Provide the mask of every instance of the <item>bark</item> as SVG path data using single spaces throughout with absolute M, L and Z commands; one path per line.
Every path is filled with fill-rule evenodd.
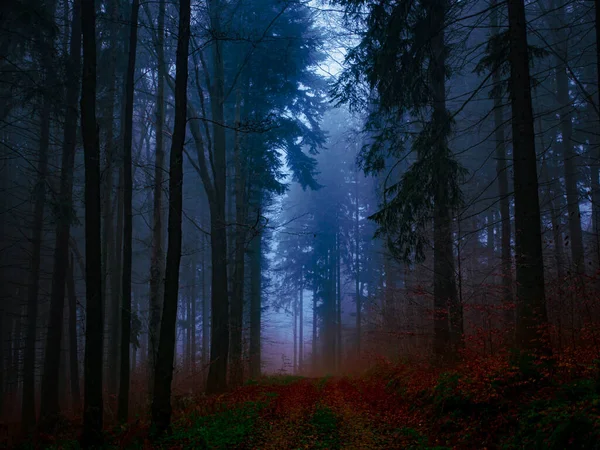
M 449 180 L 444 179 L 439 182 L 434 198 L 434 352 L 439 359 L 452 358 L 462 339 L 462 308 L 459 303 L 456 285 L 454 264 L 452 226 L 452 215 L 448 203 L 447 188 Z M 433 29 L 437 31 L 432 39 L 431 45 L 433 54 L 430 81 L 433 99 L 433 115 L 434 129 L 442 130 L 449 127 L 446 106 L 446 91 L 445 82 L 447 71 L 444 27 L 448 5 L 445 0 L 432 1 L 430 14 L 433 19 Z M 449 151 L 447 147 L 447 132 L 441 131 L 434 150 L 440 164 L 445 165 L 444 161 L 448 156 Z
M 191 265 L 192 273 L 191 282 L 192 282 L 190 299 L 189 322 L 189 362 L 190 370 L 195 374 L 196 364 L 196 319 L 197 311 L 196 313 L 197 297 L 197 262 L 196 257 L 194 257 Z
M 304 332 L 303 328 L 304 324 L 304 297 L 303 293 L 304 289 L 304 278 L 303 280 L 304 275 L 303 266 L 300 274 L 299 303 L 299 355 L 298 366 L 300 373 L 302 373 L 304 364 Z
M 312 360 L 311 362 L 313 372 L 317 372 L 316 371 L 318 364 L 318 357 L 317 336 L 318 329 L 317 288 L 316 275 L 317 274 L 313 273 L 313 277 L 312 304 L 312 335 L 311 348 L 312 352 L 311 356 Z M 312 267 L 316 267 L 316 265 Z
M 202 272 L 202 357 L 202 370 L 204 371 L 207 369 L 209 361 L 210 329 L 210 317 L 209 319 L 210 312 L 209 307 L 210 309 L 209 299 L 207 293 L 207 286 L 209 282 L 209 273 L 206 255 L 207 255 L 207 243 L 205 238 L 204 243 L 204 250 L 202 256 L 202 264 L 201 268 Z
M 501 260 L 502 282 L 502 301 L 506 308 L 506 318 L 510 323 L 514 322 L 514 316 L 509 308 L 513 300 L 512 295 L 512 280 L 511 237 L 509 186 L 508 178 L 505 131 L 503 101 L 502 96 L 497 92 L 494 97 L 494 112 L 496 171 L 498 182 L 498 188 L 501 228 Z M 497 13 L 496 0 L 493 0 L 490 6 L 492 10 L 490 14 L 492 30 L 492 35 L 497 35 L 499 26 Z M 495 70 L 493 74 L 493 82 L 496 87 L 500 85 L 501 79 L 499 70 Z
M 81 396 L 79 378 L 78 355 L 77 330 L 77 302 L 74 277 L 74 264 L 73 257 L 71 256 L 68 269 L 67 285 L 68 301 L 69 333 L 69 371 L 72 405 L 75 414 L 78 414 L 81 408 Z
M 560 128 L 561 129 L 565 184 L 567 201 L 568 221 L 571 253 L 574 272 L 579 276 L 585 273 L 584 251 L 579 204 L 579 194 L 577 185 L 579 176 L 576 161 L 577 156 L 572 139 L 573 134 L 572 119 L 572 105 L 569 92 L 569 79 L 566 66 L 568 39 L 565 32 L 564 10 L 565 5 L 559 0 L 558 10 L 554 13 L 557 17 L 554 21 L 558 43 L 556 62 L 556 78 L 557 100 L 559 104 Z
M 149 392 L 152 396 L 153 377 L 160 325 L 161 312 L 162 308 L 161 301 L 161 287 L 164 270 L 163 263 L 164 258 L 163 245 L 162 206 L 163 199 L 162 188 L 165 153 L 164 148 L 164 126 L 165 116 L 164 105 L 165 99 L 164 88 L 165 76 L 164 33 L 165 11 L 165 0 L 160 0 L 158 16 L 158 35 L 156 48 L 158 59 L 158 73 L 156 107 L 156 150 L 153 210 L 152 249 L 151 264 L 150 295 L 149 344 Z
M 594 153 L 595 159 L 592 169 L 592 201 L 593 223 L 594 239 L 597 262 L 597 270 L 600 270 L 600 191 L 600 183 L 598 179 L 598 164 L 600 164 L 600 145 L 597 135 L 598 131 L 596 131 L 594 141 L 596 148 Z M 596 52 L 596 73 L 597 81 L 596 85 L 600 87 L 600 0 L 594 0 L 595 16 L 595 30 Z M 596 122 L 596 130 L 600 129 L 600 98 L 600 90 L 596 101 L 599 122 Z
M 337 288 L 336 293 L 336 311 L 337 315 L 336 320 L 337 330 L 336 343 L 337 341 L 336 352 L 336 368 L 338 372 L 341 370 L 342 358 L 342 306 L 341 283 L 341 276 L 340 239 L 339 231 L 336 235 L 336 252 L 335 256 L 336 270 L 336 284 Z
M 518 346 L 525 351 L 538 349 L 545 346 L 540 334 L 540 326 L 547 324 L 547 316 L 545 300 L 543 259 L 537 172 L 528 52 L 522 50 L 527 48 L 526 20 L 523 0 L 508 0 L 510 79 L 512 115 L 513 157 L 515 209 L 515 231 L 517 300 L 517 322 L 516 337 Z
M 113 329 L 105 329 L 105 338 L 109 341 L 107 347 L 109 351 L 106 356 L 106 376 L 108 388 L 111 394 L 116 394 L 118 367 L 117 363 L 118 353 L 118 333 L 115 334 L 114 311 L 118 311 L 120 274 L 117 268 L 117 258 L 120 262 L 121 253 L 116 250 L 114 244 L 113 194 L 114 178 L 115 143 L 114 130 L 116 75 L 119 39 L 118 25 L 119 21 L 119 6 L 117 0 L 110 0 L 107 5 L 109 9 L 110 20 L 109 29 L 111 54 L 108 61 L 107 74 L 108 86 L 105 116 L 103 121 L 106 132 L 105 155 L 105 164 L 103 177 L 102 218 L 102 230 L 103 310 L 105 318 L 105 325 Z M 114 314 L 108 315 L 109 312 Z
M 128 63 L 125 87 L 124 148 L 124 159 L 123 163 L 124 179 L 124 229 L 121 315 L 121 347 L 119 396 L 118 401 L 118 418 L 120 422 L 127 422 L 129 413 L 130 363 L 131 315 L 131 306 L 132 240 L 132 203 L 133 191 L 132 168 L 132 141 L 135 63 L 137 48 L 137 25 L 140 4 L 138 0 L 133 0 L 132 5 Z
M 103 413 L 102 385 L 103 331 L 101 248 L 100 157 L 96 116 L 96 32 L 95 2 L 91 0 L 82 0 L 81 20 L 83 35 L 83 67 L 81 109 L 82 132 L 84 147 L 85 177 L 85 206 L 86 302 L 86 332 L 84 366 L 84 410 L 82 446 L 86 447 L 102 443 Z
M 251 242 L 250 269 L 251 274 L 250 285 L 250 378 L 257 379 L 261 373 L 261 326 L 262 288 L 261 284 L 262 238 L 259 230 Z
M 185 141 L 187 105 L 188 54 L 190 35 L 190 0 L 181 0 L 180 4 L 178 37 L 176 59 L 175 102 L 175 117 L 170 158 L 169 199 L 168 238 L 164 301 L 160 329 L 160 336 L 154 378 L 154 396 L 152 404 L 152 427 L 155 434 L 160 435 L 169 430 L 171 413 L 171 387 L 175 348 L 180 265 L 182 240 L 182 219 L 183 149 Z
M 59 201 L 60 208 L 57 219 L 53 260 L 53 271 L 48 328 L 44 358 L 43 374 L 41 387 L 40 424 L 42 430 L 51 431 L 56 423 L 60 410 L 57 385 L 59 385 L 59 365 L 63 327 L 63 315 L 67 269 L 69 261 L 69 240 L 71 223 L 73 219 L 72 196 L 74 163 L 77 134 L 77 123 L 78 113 L 77 102 L 79 94 L 79 78 L 81 39 L 81 24 L 79 14 L 80 3 L 76 2 L 73 14 L 72 33 L 71 37 L 69 67 L 69 80 L 66 100 L 67 108 L 64 128 L 60 183 Z
M 38 178 L 34 193 L 35 202 L 31 241 L 31 254 L 30 283 L 28 291 L 27 312 L 27 323 L 25 347 L 23 366 L 23 391 L 21 425 L 23 433 L 28 435 L 36 421 L 35 404 L 35 369 L 38 302 L 41 251 L 46 187 L 46 179 L 48 170 L 48 154 L 51 106 L 50 102 L 45 95 L 40 120 L 41 129 L 40 134 L 39 160 L 37 168 Z
M 243 382 L 242 341 L 245 268 L 246 223 L 245 168 L 242 160 L 240 136 L 240 132 L 236 130 L 235 137 L 234 153 L 235 173 L 235 246 L 233 280 L 231 304 L 230 331 L 231 335 L 230 350 L 231 367 L 230 372 L 230 383 L 232 387 L 240 386 Z M 235 116 L 236 129 L 240 127 L 242 99 L 240 90 L 238 91 Z
M 359 178 L 359 173 L 355 170 L 355 219 L 354 223 L 355 245 L 354 251 L 355 255 L 355 290 L 356 312 L 355 335 L 355 340 L 356 354 L 360 356 L 361 348 L 361 331 L 362 319 L 361 315 L 362 309 L 362 302 L 360 288 L 360 276 L 361 272 L 360 261 L 360 242 L 359 235 L 360 231 L 359 224 L 360 207 L 359 202 L 359 186 L 358 182 Z
M 221 39 L 220 8 L 220 0 L 208 1 L 211 26 L 213 35 L 217 37 L 213 44 L 213 65 L 214 75 L 212 83 L 211 106 L 213 124 L 213 138 L 214 152 L 213 156 L 214 196 L 209 195 L 209 200 L 211 212 L 211 247 L 212 269 L 211 314 L 211 344 L 210 365 L 207 380 L 207 393 L 213 393 L 225 391 L 227 384 L 227 373 L 229 342 L 229 307 L 227 269 L 227 237 L 225 207 L 226 209 L 226 149 L 224 111 L 224 58 Z

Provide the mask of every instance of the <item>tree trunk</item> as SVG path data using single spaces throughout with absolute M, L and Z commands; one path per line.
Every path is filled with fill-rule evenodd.
M 362 311 L 362 302 L 360 288 L 360 236 L 359 217 L 360 213 L 359 196 L 359 184 L 358 186 L 359 174 L 357 169 L 355 172 L 355 224 L 354 222 L 355 246 L 354 250 L 355 256 L 355 300 L 356 304 L 355 343 L 357 357 L 360 356 L 361 348 L 361 331 L 362 319 L 361 315 Z
M 509 195 L 508 188 L 509 190 L 506 148 L 503 102 L 502 96 L 497 92 L 494 97 L 494 120 L 496 149 L 495 153 L 496 159 L 496 171 L 498 182 L 499 203 L 501 226 L 502 301 L 506 310 L 505 318 L 509 324 L 514 323 L 514 315 L 509 307 L 513 300 L 512 295 L 512 285 L 511 234 Z M 496 0 L 492 0 L 490 13 L 492 30 L 492 35 L 497 36 L 499 27 Z M 501 80 L 499 70 L 495 70 L 493 74 L 493 80 L 494 86 L 500 86 Z
M 434 198 L 434 352 L 439 359 L 452 358 L 462 339 L 462 308 L 458 301 L 454 265 L 452 226 L 452 213 L 449 208 L 447 187 L 449 179 L 442 179 L 438 185 Z M 445 166 L 449 153 L 447 142 L 448 115 L 446 107 L 446 90 L 445 81 L 447 72 L 444 23 L 448 6 L 445 0 L 432 1 L 429 14 L 434 18 L 433 30 L 439 30 L 432 39 L 432 48 L 433 58 L 430 73 L 430 81 L 433 98 L 433 116 L 434 128 L 440 134 L 435 150 L 438 162 Z
M 58 213 L 53 261 L 53 271 L 49 318 L 41 390 L 40 421 L 42 430 L 51 431 L 55 424 L 60 411 L 58 394 L 59 376 L 59 364 L 61 349 L 64 303 L 67 269 L 69 261 L 69 246 L 70 226 L 73 219 L 72 196 L 74 163 L 77 134 L 77 122 L 78 114 L 77 101 L 79 94 L 79 72 L 80 66 L 81 30 L 79 12 L 80 3 L 76 1 L 73 16 L 72 31 L 70 48 L 69 73 L 70 78 L 67 91 L 67 109 L 64 129 L 59 196 L 61 209 Z
M 260 376 L 261 372 L 261 310 L 262 304 L 261 300 L 262 290 L 261 282 L 262 272 L 261 274 L 262 267 L 261 263 L 262 257 L 262 237 L 259 229 L 251 242 L 250 269 L 251 274 L 250 285 L 250 377 L 255 380 Z
M 31 242 L 32 246 L 31 255 L 30 282 L 28 291 L 27 312 L 27 323 L 25 349 L 23 365 L 23 388 L 21 426 L 23 432 L 26 436 L 35 424 L 36 419 L 35 404 L 35 371 L 37 324 L 41 250 L 43 227 L 47 170 L 48 166 L 48 157 L 51 105 L 49 99 L 45 96 L 40 119 L 41 130 L 40 135 L 39 159 L 37 168 L 38 178 L 34 193 L 35 203 Z
M 208 293 L 207 286 L 209 282 L 209 273 L 206 255 L 208 253 L 206 237 L 204 240 L 204 247 L 202 257 L 202 264 L 201 268 L 202 272 L 202 368 L 203 372 L 207 369 L 209 361 L 210 329 L 210 320 L 209 316 L 210 314 Z
M 137 32 L 139 8 L 139 0 L 133 0 L 132 5 L 128 63 L 125 87 L 124 145 L 123 149 L 124 157 L 123 165 L 124 177 L 124 228 L 122 286 L 121 317 L 121 336 L 120 377 L 118 407 L 118 418 L 120 422 L 127 422 L 129 413 L 130 363 L 131 315 L 132 234 L 132 203 L 133 191 L 132 168 L 132 141 L 135 65 L 137 46 Z
M 241 93 L 238 89 L 238 96 L 235 111 L 235 122 L 236 126 L 234 152 L 235 174 L 235 247 L 231 309 L 231 315 L 230 319 L 231 327 L 230 357 L 231 361 L 230 378 L 230 383 L 232 387 L 240 386 L 243 382 L 242 342 L 244 290 L 245 273 L 246 217 L 245 205 L 246 201 L 245 194 L 245 169 L 241 152 L 241 134 L 238 130 L 240 126 L 241 116 L 241 106 L 242 100 Z
M 210 365 L 207 380 L 207 393 L 215 393 L 225 391 L 227 384 L 227 373 L 229 342 L 229 306 L 227 272 L 227 234 L 225 210 L 226 206 L 226 149 L 224 111 L 224 56 L 222 52 L 220 13 L 220 0 L 208 0 L 209 11 L 212 33 L 220 38 L 215 39 L 213 45 L 213 67 L 214 73 L 211 97 L 211 105 L 213 125 L 214 161 L 214 198 L 210 200 L 211 218 L 211 247 L 212 269 L 211 314 L 211 344 Z
M 84 412 L 82 446 L 87 447 L 102 443 L 103 408 L 102 389 L 103 331 L 101 250 L 100 162 L 98 135 L 96 115 L 96 29 L 95 4 L 94 0 L 82 0 L 82 10 L 81 19 L 83 34 L 83 68 L 81 110 L 82 133 L 84 146 L 85 176 L 85 231 L 86 253 L 86 333 L 84 367 Z
M 559 43 L 555 62 L 556 66 L 556 78 L 557 100 L 559 105 L 560 127 L 562 138 L 562 144 L 567 205 L 571 253 L 574 271 L 577 276 L 585 274 L 584 250 L 579 203 L 579 193 L 577 185 L 579 176 L 576 161 L 577 155 L 574 148 L 572 138 L 573 132 L 571 111 L 572 107 L 569 91 L 569 79 L 566 66 L 568 43 L 568 38 L 564 32 L 565 22 L 564 18 L 565 14 L 563 1 L 559 0 L 558 10 L 554 12 L 557 19 L 553 21 L 556 28 L 555 32 Z
M 68 269 L 67 286 L 68 299 L 69 333 L 69 368 L 72 405 L 74 413 L 78 414 L 81 408 L 81 396 L 79 380 L 78 354 L 77 333 L 77 302 L 74 277 L 74 264 L 73 257 L 71 256 Z
M 196 256 L 194 256 L 191 263 L 192 275 L 191 280 L 192 284 L 191 288 L 190 303 L 189 331 L 190 335 L 189 340 L 189 367 L 192 373 L 195 373 L 196 367 L 196 318 L 197 314 L 196 310 L 197 300 L 197 261 Z
M 299 302 L 299 359 L 298 364 L 299 372 L 302 373 L 304 364 L 304 319 L 303 321 L 304 315 L 304 303 L 303 298 L 304 284 L 304 272 L 302 267 L 300 275 Z
M 508 0 L 508 9 L 510 50 L 509 59 L 511 70 L 510 80 L 512 115 L 513 155 L 515 211 L 516 280 L 517 286 L 517 320 L 516 339 L 520 348 L 527 351 L 546 347 L 540 335 L 540 327 L 547 324 L 547 316 L 545 300 L 543 259 L 542 250 L 537 172 L 528 52 L 522 50 L 527 48 L 526 18 L 523 0 Z
M 161 289 L 164 266 L 162 211 L 163 187 L 163 171 L 165 155 L 164 148 L 164 129 L 165 113 L 164 108 L 165 96 L 164 91 L 165 73 L 164 37 L 165 7 L 165 0 L 160 0 L 158 16 L 158 35 L 156 48 L 158 57 L 158 73 L 156 107 L 156 149 L 153 209 L 152 249 L 151 264 L 150 294 L 149 343 L 149 393 L 152 395 L 154 373 L 162 307 L 161 302 Z
M 105 367 L 107 386 L 111 396 L 117 393 L 118 353 L 118 348 L 114 346 L 118 338 L 114 325 L 114 311 L 118 311 L 119 297 L 120 274 L 117 267 L 117 260 L 120 264 L 121 253 L 115 249 L 114 241 L 113 198 L 115 149 L 114 125 L 117 60 L 119 55 L 119 41 L 120 37 L 118 28 L 119 14 L 119 7 L 118 0 L 111 0 L 107 2 L 110 19 L 109 27 L 110 43 L 110 56 L 108 60 L 107 75 L 108 84 L 105 116 L 100 121 L 100 127 L 106 129 L 105 156 L 105 164 L 103 176 L 102 221 L 102 259 L 103 299 L 102 303 L 106 329 L 104 331 L 104 337 L 107 341 L 105 347 L 108 351 Z
M 342 306 L 341 283 L 341 271 L 340 248 L 340 235 L 339 231 L 336 235 L 336 252 L 335 256 L 336 272 L 335 276 L 337 289 L 336 292 L 336 311 L 337 315 L 336 320 L 337 330 L 336 343 L 336 368 L 339 374 L 341 370 L 342 358 Z
M 175 97 L 175 117 L 170 158 L 169 199 L 168 237 L 167 259 L 165 278 L 165 291 L 160 329 L 160 337 L 154 379 L 154 396 L 152 404 L 152 427 L 157 436 L 169 430 L 171 413 L 171 387 L 175 349 L 177 310 L 182 239 L 182 220 L 183 152 L 186 128 L 187 105 L 188 54 L 190 34 L 190 0 L 181 0 L 180 6 L 176 64 Z

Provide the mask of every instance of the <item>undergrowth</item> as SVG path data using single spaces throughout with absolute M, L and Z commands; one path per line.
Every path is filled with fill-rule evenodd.
M 175 412 L 171 435 L 159 442 L 150 442 L 147 437 L 148 423 L 142 420 L 107 431 L 107 448 L 228 449 L 294 450 L 299 449 L 403 449 L 412 450 L 487 449 L 511 450 L 522 449 L 600 449 L 600 394 L 597 363 L 576 358 L 557 357 L 551 362 L 536 363 L 504 355 L 493 358 L 469 357 L 453 368 L 432 367 L 421 363 L 391 363 L 383 360 L 360 376 L 309 378 L 283 375 L 260 378 L 222 396 L 192 398 Z M 43 447 L 54 449 L 79 449 L 74 433 L 65 432 Z M 43 448 L 30 443 L 20 448 Z

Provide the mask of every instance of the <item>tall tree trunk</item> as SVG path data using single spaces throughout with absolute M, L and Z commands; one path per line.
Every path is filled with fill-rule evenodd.
M 253 238 L 251 242 L 250 269 L 251 274 L 250 285 L 250 378 L 255 379 L 261 375 L 261 312 L 262 304 L 261 300 L 262 290 L 261 282 L 262 272 L 262 267 L 261 263 L 262 259 L 262 237 L 259 230 Z
M 340 235 L 339 230 L 336 234 L 336 252 L 335 256 L 336 272 L 335 276 L 337 289 L 336 292 L 336 311 L 337 315 L 336 320 L 337 330 L 336 343 L 337 341 L 336 350 L 336 368 L 339 374 L 341 370 L 342 358 L 342 306 L 341 283 L 341 269 L 340 246 Z
M 361 273 L 360 260 L 360 235 L 359 218 L 360 214 L 359 195 L 359 174 L 357 169 L 355 172 L 355 219 L 354 223 L 355 245 L 354 251 L 355 263 L 355 298 L 356 306 L 355 343 L 357 357 L 360 356 L 361 348 L 361 331 L 362 319 L 361 315 L 362 311 L 362 302 L 360 288 L 360 277 Z
M 31 252 L 30 283 L 28 291 L 27 312 L 27 323 L 25 349 L 23 365 L 23 388 L 21 425 L 24 435 L 29 433 L 36 421 L 35 404 L 35 371 L 38 301 L 42 237 L 44 213 L 47 170 L 48 166 L 48 154 L 50 127 L 51 104 L 46 94 L 40 117 L 40 126 L 39 159 L 37 168 L 38 176 L 34 193 L 35 198 L 34 215 L 31 240 L 32 247 Z
M 153 209 L 152 249 L 151 262 L 150 294 L 149 343 L 149 391 L 152 396 L 153 378 L 159 333 L 162 306 L 161 301 L 161 292 L 162 278 L 164 271 L 163 262 L 164 258 L 163 245 L 162 206 L 163 171 L 165 155 L 164 148 L 164 129 L 165 113 L 164 108 L 165 96 L 164 92 L 165 74 L 164 36 L 165 10 L 165 0 L 159 0 L 157 40 L 156 48 L 158 59 L 158 72 L 156 106 L 156 140 L 155 171 Z
M 233 280 L 231 304 L 230 331 L 231 335 L 230 350 L 231 367 L 230 372 L 230 383 L 232 387 L 240 386 L 243 382 L 242 342 L 245 269 L 246 221 L 245 205 L 246 201 L 245 194 L 245 169 L 241 152 L 241 134 L 238 130 L 241 122 L 241 106 L 242 100 L 241 91 L 238 90 L 235 112 L 235 139 L 234 152 L 235 174 L 235 246 Z
M 302 266 L 300 275 L 299 302 L 299 353 L 298 368 L 300 373 L 302 373 L 304 364 L 304 319 L 304 303 L 303 299 L 304 283 L 304 269 Z
M 579 176 L 576 161 L 577 156 L 572 139 L 573 132 L 571 111 L 572 107 L 569 91 L 569 79 L 566 66 L 568 43 L 568 38 L 565 32 L 565 6 L 563 0 L 559 0 L 558 9 L 553 14 L 557 17 L 553 21 L 556 28 L 555 32 L 559 43 L 555 62 L 556 66 L 556 78 L 557 100 L 559 104 L 560 128 L 561 132 L 565 182 L 567 202 L 568 220 L 571 253 L 574 271 L 579 277 L 585 273 L 584 251 L 579 202 L 579 194 L 577 185 Z
M 450 209 L 447 188 L 449 180 L 441 179 L 434 197 L 434 351 L 438 358 L 446 358 L 451 357 L 460 345 L 462 334 L 462 309 L 458 299 L 455 276 L 452 228 L 452 213 Z M 446 90 L 445 81 L 447 72 L 446 65 L 446 48 L 444 28 L 448 6 L 446 0 L 432 1 L 429 13 L 433 19 L 433 29 L 437 31 L 432 40 L 432 67 L 430 71 L 430 81 L 433 99 L 433 116 L 434 128 L 440 135 L 435 149 L 436 157 L 440 164 L 446 165 L 446 160 L 449 156 L 449 150 L 447 144 L 448 115 L 446 107 Z
M 204 237 L 204 247 L 202 255 L 202 264 L 201 268 L 202 272 L 202 358 L 202 368 L 203 372 L 207 369 L 209 361 L 210 329 L 210 322 L 209 318 L 210 312 L 209 306 L 210 307 L 207 286 L 209 282 L 209 273 L 207 261 L 208 245 L 207 239 Z
M 317 274 L 313 273 L 312 305 L 312 330 L 311 353 L 311 360 L 312 371 L 316 372 L 318 365 L 318 345 L 317 341 L 318 323 L 317 293 L 317 282 L 316 280 Z M 312 270 L 316 271 L 316 265 L 313 265 L 314 269 Z
M 68 299 L 69 333 L 69 365 L 70 383 L 72 403 L 72 408 L 77 415 L 81 408 L 81 396 L 79 378 L 78 355 L 77 330 L 77 302 L 74 277 L 74 265 L 73 256 L 71 255 L 68 269 L 67 286 Z
M 60 183 L 60 210 L 57 221 L 53 265 L 53 272 L 49 319 L 41 390 L 40 420 L 42 430 L 50 431 L 55 424 L 59 413 L 59 402 L 57 385 L 59 385 L 59 364 L 61 349 L 64 304 L 67 268 L 69 261 L 69 246 L 70 226 L 73 219 L 72 196 L 74 163 L 77 134 L 77 125 L 78 111 L 77 102 L 79 94 L 79 78 L 81 39 L 81 25 L 79 13 L 80 4 L 77 0 L 74 7 L 70 51 L 69 68 L 68 72 L 70 78 L 67 90 L 67 109 L 64 129 Z
M 522 50 L 527 48 L 526 18 L 523 0 L 508 0 L 508 9 L 510 50 L 509 59 L 511 70 L 510 80 L 512 115 L 513 155 L 515 211 L 516 280 L 517 286 L 517 322 L 516 337 L 519 347 L 527 351 L 537 349 L 545 346 L 540 334 L 540 327 L 548 323 L 545 300 L 543 259 L 540 223 L 540 215 L 533 117 L 531 94 L 528 53 Z
M 512 285 L 511 234 L 509 195 L 508 188 L 509 190 L 506 148 L 504 117 L 503 100 L 501 95 L 497 89 L 494 98 L 494 116 L 495 138 L 496 149 L 495 153 L 496 159 L 496 173 L 498 181 L 499 204 L 501 225 L 501 254 L 502 288 L 502 301 L 506 309 L 505 318 L 509 325 L 514 322 L 514 315 L 508 305 L 512 304 Z M 496 3 L 496 0 L 492 0 L 490 7 L 491 9 L 490 16 L 493 36 L 497 36 L 499 31 L 498 15 Z M 494 86 L 500 86 L 501 80 L 499 70 L 495 70 L 493 74 L 493 80 Z
M 101 247 L 100 160 L 96 112 L 96 29 L 95 4 L 94 0 L 82 0 L 83 62 L 81 109 L 82 132 L 84 147 L 85 175 L 85 231 L 86 253 L 86 333 L 84 367 L 84 412 L 82 446 L 86 447 L 102 443 L 103 406 L 102 391 L 103 329 Z
M 171 387 L 175 348 L 177 311 L 182 238 L 182 218 L 183 156 L 186 128 L 187 105 L 188 54 L 190 35 L 190 0 L 181 0 L 180 5 L 176 65 L 175 96 L 175 117 L 170 158 L 169 199 L 168 240 L 165 280 L 165 291 L 160 329 L 160 337 L 154 379 L 154 396 L 152 404 L 152 427 L 158 436 L 169 430 L 171 413 Z
M 592 141 L 595 145 L 594 156 L 595 159 L 591 168 L 592 182 L 592 208 L 594 240 L 594 249 L 597 260 L 597 265 L 596 269 L 600 272 L 600 183 L 598 179 L 599 173 L 598 165 L 600 164 L 600 140 L 597 135 L 600 125 L 599 121 L 595 121 L 594 138 Z M 596 52 L 596 86 L 600 86 L 600 0 L 594 0 L 595 16 L 595 30 Z M 595 98 L 598 117 L 600 122 L 600 89 L 596 100 Z
M 224 113 L 224 58 L 221 38 L 220 9 L 220 0 L 209 0 L 208 4 L 212 33 L 217 37 L 213 44 L 213 64 L 214 76 L 212 81 L 211 104 L 213 125 L 214 161 L 214 198 L 210 200 L 211 218 L 211 247 L 212 269 L 211 314 L 211 344 L 210 365 L 207 380 L 207 393 L 223 392 L 226 388 L 229 345 L 229 307 L 227 269 L 227 233 L 225 209 L 226 205 L 226 147 Z
M 189 340 L 189 368 L 193 374 L 195 373 L 196 367 L 196 319 L 197 313 L 196 309 L 197 301 L 197 260 L 195 255 L 192 259 L 191 269 L 192 271 L 191 283 L 192 282 L 190 299 L 189 322 L 189 331 L 190 335 Z
M 139 0 L 133 0 L 132 4 L 130 37 L 129 42 L 129 55 L 125 87 L 125 115 L 123 152 L 124 156 L 123 166 L 124 176 L 124 231 L 121 316 L 121 356 L 118 407 L 118 418 L 120 422 L 127 422 L 129 412 L 130 358 L 131 320 L 131 284 L 132 262 L 132 206 L 133 190 L 132 167 L 132 141 L 135 65 L 137 46 L 137 32 L 139 8 Z
M 119 298 L 120 272 L 116 266 L 121 260 L 121 253 L 115 249 L 114 240 L 115 227 L 113 209 L 113 197 L 115 150 L 114 121 L 115 112 L 117 59 L 120 55 L 119 46 L 119 7 L 118 0 L 111 0 L 107 2 L 109 17 L 110 54 L 107 67 L 107 78 L 108 82 L 106 108 L 104 116 L 100 118 L 100 128 L 104 128 L 106 133 L 105 152 L 105 166 L 103 170 L 102 223 L 102 261 L 103 299 L 102 303 L 105 322 L 104 338 L 107 340 L 105 348 L 107 349 L 105 370 L 107 386 L 111 396 L 117 393 L 118 349 L 115 345 L 118 341 L 118 335 L 114 327 L 114 311 L 118 311 Z

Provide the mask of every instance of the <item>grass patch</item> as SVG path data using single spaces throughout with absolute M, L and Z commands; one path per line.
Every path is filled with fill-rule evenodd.
M 186 419 L 186 423 L 175 425 L 173 435 L 164 440 L 164 444 L 176 443 L 188 449 L 226 449 L 245 448 L 250 442 L 255 430 L 259 412 L 267 406 L 267 401 L 259 402 L 245 402 L 231 409 L 227 409 L 215 414 L 207 416 L 192 415 Z

